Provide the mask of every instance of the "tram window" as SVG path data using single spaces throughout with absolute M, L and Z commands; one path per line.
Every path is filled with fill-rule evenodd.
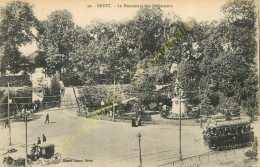
M 230 129 L 229 128 L 225 128 L 224 133 L 224 135 L 229 135 L 230 133 Z
M 244 125 L 242 128 L 242 133 L 245 133 L 246 131 L 246 127 Z
M 231 134 L 236 134 L 236 129 L 237 128 L 233 127 L 231 129 Z
M 224 135 L 224 129 L 219 129 L 221 137 L 222 136 Z
M 227 128 L 225 128 L 224 131 L 224 135 L 227 135 Z
M 230 128 L 227 128 L 227 134 L 230 135 Z
M 245 128 L 245 132 L 250 132 L 250 125 L 247 125 Z
M 211 134 L 214 135 L 216 134 L 216 128 L 214 128 L 211 130 Z
M 216 129 L 216 136 L 220 136 L 220 129 Z
M 239 126 L 237 128 L 237 133 L 240 134 L 242 133 L 242 128 L 243 127 Z

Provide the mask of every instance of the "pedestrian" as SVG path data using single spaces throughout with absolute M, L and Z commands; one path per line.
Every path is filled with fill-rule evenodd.
M 135 118 L 136 120 L 135 116 L 132 120 L 132 127 L 136 127 L 136 122 Z
M 36 111 L 36 104 L 37 106 L 36 102 L 33 106 L 33 113 L 37 112 Z
M 141 116 L 141 114 L 138 119 L 138 126 L 141 126 L 141 120 L 142 122 Z
M 49 123 L 49 114 L 46 115 L 45 125 L 48 120 L 48 125 Z
M 22 107 L 21 113 L 24 114 L 25 112 L 25 107 Z
M 41 141 L 39 136 L 38 138 L 37 145 L 41 144 Z
M 45 140 L 47 140 L 45 135 L 43 133 L 43 143 L 47 141 Z
M 35 101 L 36 109 L 36 113 L 39 109 L 40 103 L 39 99 Z

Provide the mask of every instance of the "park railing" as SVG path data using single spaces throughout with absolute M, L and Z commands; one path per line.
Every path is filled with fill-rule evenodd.
M 249 147 L 245 148 L 242 148 L 238 149 L 221 151 L 217 152 L 212 152 L 205 154 L 189 157 L 183 158 L 183 159 L 170 162 L 160 165 L 158 166 L 161 167 L 171 166 L 174 167 L 186 167 L 199 166 L 200 164 L 204 164 L 216 162 L 226 160 L 238 159 L 242 160 L 242 159 L 245 155 L 245 153 L 251 148 Z

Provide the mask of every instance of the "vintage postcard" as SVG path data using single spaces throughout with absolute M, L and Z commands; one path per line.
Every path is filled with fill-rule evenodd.
M 259 0 L 119 0 L 0 0 L 0 166 L 7 167 L 19 166 L 30 167 L 44 166 L 53 167 L 184 167 L 257 167 L 259 163 L 259 89 L 259 27 L 260 23 L 259 12 Z

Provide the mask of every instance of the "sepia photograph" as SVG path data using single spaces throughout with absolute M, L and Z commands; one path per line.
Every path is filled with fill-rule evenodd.
M 260 35 L 259 27 L 260 23 L 259 11 L 260 0 L 98 0 L 0 0 L 0 167 L 152 167 L 255 167 L 260 166 L 258 153 L 260 129 L 259 113 L 260 91 L 259 69 Z

